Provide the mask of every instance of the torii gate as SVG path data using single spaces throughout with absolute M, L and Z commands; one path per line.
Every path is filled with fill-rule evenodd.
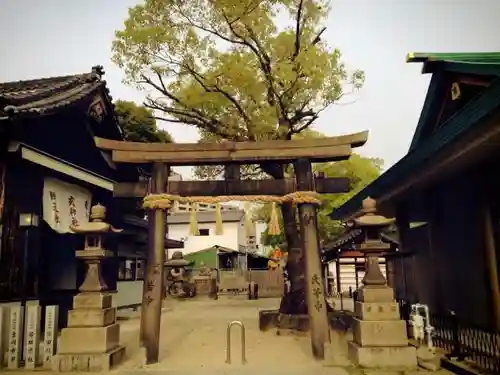
M 153 172 L 149 192 L 147 182 L 114 184 L 114 197 L 152 197 L 156 194 L 166 193 L 179 196 L 274 195 L 284 195 L 296 192 L 340 193 L 349 191 L 349 180 L 344 178 L 315 178 L 312 172 L 312 163 L 346 160 L 351 156 L 352 148 L 364 145 L 368 137 L 368 131 L 330 138 L 306 140 L 247 142 L 202 143 L 190 144 L 138 143 L 95 138 L 95 142 L 98 148 L 112 152 L 112 161 L 118 163 L 153 164 Z M 163 268 L 165 253 L 166 207 L 152 205 L 157 209 L 149 210 L 148 217 L 150 231 L 141 316 L 141 340 L 146 349 L 146 359 L 148 363 L 158 362 L 163 284 Z M 324 359 L 324 346 L 329 340 L 329 329 L 320 260 L 319 235 L 317 229 L 317 214 L 315 205 L 311 203 L 298 203 L 301 240 L 305 257 L 306 293 L 310 323 L 312 351 L 315 357 Z M 240 180 L 240 165 L 264 163 L 294 164 L 295 179 L 275 180 Z M 190 166 L 195 165 L 225 165 L 225 181 L 168 181 L 170 166 Z

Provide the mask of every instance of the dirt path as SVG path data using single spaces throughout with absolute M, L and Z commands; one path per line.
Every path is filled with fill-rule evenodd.
M 140 375 L 146 372 L 150 375 L 230 375 L 253 375 L 258 372 L 264 375 L 398 375 L 402 374 L 389 371 L 362 371 L 351 366 L 347 358 L 347 342 L 349 336 L 332 332 L 332 341 L 327 360 L 320 362 L 312 360 L 309 336 L 277 336 L 275 331 L 260 332 L 258 328 L 258 310 L 263 309 L 271 309 L 279 307 L 279 299 L 262 299 L 255 301 L 237 298 L 238 299 L 222 299 L 217 301 L 206 299 L 182 301 L 167 301 L 163 310 L 162 318 L 159 363 L 151 365 L 144 365 L 144 350 L 139 348 L 139 314 L 134 314 L 137 318 L 121 322 L 121 343 L 127 347 L 126 361 L 107 374 L 114 375 Z M 226 330 L 228 323 L 236 319 L 244 323 L 246 330 L 246 365 L 241 364 L 240 336 L 238 327 L 233 327 L 232 346 L 232 364 L 226 364 Z M 22 375 L 32 372 L 18 370 L 17 374 Z M 37 371 L 38 375 L 47 375 L 51 372 Z M 439 371 L 436 375 L 450 375 L 445 371 Z M 419 375 L 423 372 L 411 372 L 405 375 Z
M 387 371 L 362 371 L 351 366 L 347 358 L 347 342 L 349 336 L 332 332 L 332 343 L 329 354 L 329 359 L 323 362 L 319 362 L 312 359 L 309 336 L 277 336 L 274 330 L 261 333 L 258 328 L 258 309 L 270 309 L 279 307 L 279 299 L 263 299 L 255 301 L 249 301 L 245 299 L 224 299 L 216 301 L 205 299 L 171 303 L 162 317 L 160 352 L 160 362 L 152 365 L 143 365 L 143 354 L 134 356 L 116 370 L 118 375 L 139 375 L 144 372 L 161 375 L 229 374 L 250 375 L 257 373 L 277 375 L 301 375 L 305 374 L 324 375 L 398 375 L 402 373 Z M 234 320 L 242 321 L 246 328 L 246 365 L 241 365 L 241 353 L 239 329 L 234 326 L 232 340 L 232 364 L 226 364 L 226 330 L 228 323 Z M 440 371 L 434 375 L 450 375 L 448 371 Z M 422 373 L 418 371 L 407 374 L 416 375 Z
M 143 367 L 136 362 L 131 367 L 126 364 L 122 370 L 143 368 L 150 370 L 168 369 L 173 371 L 180 370 L 211 370 L 241 367 L 241 357 L 240 334 L 238 326 L 233 328 L 232 343 L 232 365 L 226 365 L 226 330 L 228 323 L 234 320 L 238 320 L 245 324 L 246 332 L 246 350 L 247 364 L 245 368 L 251 369 L 267 367 L 278 370 L 285 364 L 288 369 L 294 368 L 315 367 L 321 368 L 320 364 L 311 359 L 309 343 L 306 337 L 282 336 L 276 336 L 275 331 L 263 333 L 258 330 L 258 310 L 278 307 L 279 300 L 273 299 L 263 299 L 255 301 L 236 299 L 214 301 L 210 300 L 185 301 L 177 303 L 173 309 L 163 315 L 162 322 L 160 350 L 160 363 Z

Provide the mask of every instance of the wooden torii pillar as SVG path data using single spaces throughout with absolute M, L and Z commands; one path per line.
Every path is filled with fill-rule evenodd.
M 285 195 L 299 190 L 307 190 L 331 194 L 349 191 L 349 180 L 344 178 L 313 178 L 311 162 L 321 162 L 345 160 L 349 158 L 353 148 L 364 145 L 367 140 L 368 131 L 349 135 L 321 139 L 293 141 L 236 142 L 189 144 L 142 143 L 109 140 L 95 137 L 95 142 L 98 148 L 112 152 L 112 159 L 114 163 L 153 164 L 152 192 L 159 193 L 163 192 L 181 196 L 265 195 Z M 164 210 L 155 210 L 148 215 L 150 228 L 147 267 L 143 301 L 141 340 L 146 349 L 147 364 L 158 362 L 163 284 L 163 272 L 166 217 Z M 299 204 L 300 222 L 304 253 L 306 257 L 306 271 L 308 287 L 307 295 L 311 329 L 311 340 L 314 357 L 324 358 L 324 344 L 329 340 L 323 282 L 321 275 L 317 226 L 316 208 L 311 204 Z M 280 164 L 294 163 L 297 179 L 271 180 L 239 180 L 240 165 L 264 163 L 272 162 Z M 186 165 L 225 165 L 225 181 L 168 181 L 167 167 Z M 147 181 L 115 184 L 113 193 L 115 197 L 143 198 L 148 192 Z
M 327 312 L 324 279 L 322 276 L 320 253 L 320 241 L 317 222 L 317 210 L 315 205 L 308 203 L 298 204 L 300 229 L 303 252 L 305 260 L 306 292 L 311 338 L 312 352 L 314 357 L 318 359 L 324 359 L 325 355 L 325 344 L 330 343 L 330 333 Z M 294 164 L 297 186 L 298 191 L 314 191 L 315 189 L 311 162 L 306 159 L 298 159 Z

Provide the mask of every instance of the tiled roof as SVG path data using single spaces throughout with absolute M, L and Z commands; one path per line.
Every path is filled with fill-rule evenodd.
M 98 88 L 105 86 L 106 82 L 101 79 L 104 73 L 101 66 L 95 66 L 90 73 L 81 74 L 12 82 L 0 83 L 0 118 L 5 116 L 17 114 L 31 114 L 38 115 L 47 114 L 73 104 L 86 97 Z

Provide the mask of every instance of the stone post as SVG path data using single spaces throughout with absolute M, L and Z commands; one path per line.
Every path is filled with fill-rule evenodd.
M 317 226 L 317 216 L 316 207 L 312 204 L 298 204 L 301 238 L 305 260 L 306 290 L 306 295 L 308 310 L 311 341 L 313 356 L 318 359 L 325 359 L 325 344 L 330 343 L 330 333 L 327 314 L 324 281 L 322 274 L 320 257 L 319 236 Z M 307 160 L 302 159 L 295 162 L 294 166 L 297 182 L 297 189 L 304 191 L 314 191 L 314 178 L 311 163 Z
M 105 207 L 98 205 L 91 208 L 91 222 L 71 227 L 74 232 L 85 234 L 85 249 L 76 251 L 76 257 L 82 259 L 87 265 L 86 277 L 79 289 L 81 291 L 73 298 L 73 309 L 68 314 L 68 327 L 62 330 L 57 353 L 55 357 L 53 370 L 66 372 L 73 371 L 90 371 L 94 372 L 109 371 L 112 365 L 118 364 L 124 356 L 125 348 L 119 345 L 120 337 L 120 327 L 116 320 L 116 308 L 112 307 L 112 297 L 101 275 L 100 263 L 104 257 L 112 256 L 112 252 L 103 248 L 102 237 L 105 232 L 118 232 L 104 221 L 105 215 Z
M 348 343 L 348 357 L 356 365 L 367 368 L 409 368 L 417 366 L 416 347 L 409 346 L 406 328 L 406 322 L 400 319 L 398 305 L 395 301 L 393 289 L 389 287 L 380 269 L 378 258 L 380 254 L 389 250 L 391 246 L 381 241 L 380 234 L 382 230 L 390 225 L 394 220 L 376 214 L 376 201 L 370 198 L 363 200 L 363 215 L 355 220 L 356 226 L 364 230 L 365 239 L 359 248 L 367 255 L 365 276 L 362 281 L 363 285 L 360 289 L 355 304 L 355 317 L 353 323 L 353 340 Z

